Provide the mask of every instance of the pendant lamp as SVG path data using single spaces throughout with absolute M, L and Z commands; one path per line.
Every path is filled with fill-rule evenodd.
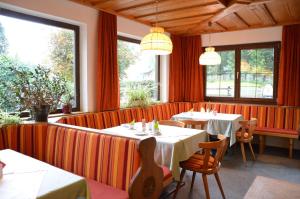
M 215 48 L 210 46 L 211 35 L 209 33 L 209 47 L 207 47 L 205 48 L 205 52 L 200 55 L 199 61 L 200 65 L 217 65 L 221 64 L 221 57 L 216 51 L 215 53 Z M 209 22 L 209 27 L 211 27 L 211 22 Z
M 171 39 L 165 34 L 164 33 L 164 28 L 160 27 L 157 26 L 157 14 L 156 16 L 156 26 L 151 28 L 150 31 L 150 33 L 145 36 L 140 43 L 141 49 L 144 52 L 148 52 L 152 54 L 159 55 L 167 55 L 171 53 L 172 53 L 173 46 L 172 43 Z M 158 11 L 158 0 L 156 2 L 156 14 Z

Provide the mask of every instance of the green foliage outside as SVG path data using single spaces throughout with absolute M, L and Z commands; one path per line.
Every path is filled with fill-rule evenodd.
M 49 44 L 50 50 L 51 67 L 40 66 L 36 66 L 25 64 L 16 57 L 10 57 L 7 53 L 8 47 L 8 43 L 4 33 L 4 29 L 0 22 L 0 109 L 6 112 L 26 111 L 30 110 L 33 105 L 40 105 L 51 104 L 51 111 L 53 111 L 60 107 L 62 103 L 62 99 L 69 102 L 74 99 L 74 81 L 73 76 L 74 54 L 74 36 L 72 32 L 63 30 L 53 34 Z
M 118 48 L 117 46 L 118 54 L 118 58 L 119 76 L 120 80 L 122 80 L 126 78 L 126 72 L 125 72 L 127 68 L 131 65 L 135 63 L 135 61 L 137 58 L 138 57 L 137 54 L 133 53 L 133 49 L 131 49 L 129 45 L 126 44 L 126 42 L 119 40 L 118 41 Z
M 5 36 L 4 29 L 1 23 L 0 24 L 0 55 L 5 54 L 7 52 L 8 44 L 7 38 Z

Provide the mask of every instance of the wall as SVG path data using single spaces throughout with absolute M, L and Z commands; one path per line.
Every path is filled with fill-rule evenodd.
M 201 37 L 203 46 L 209 46 L 209 44 L 212 46 L 232 45 L 237 44 L 257 43 L 268 42 L 277 41 L 281 41 L 282 31 L 282 26 L 277 26 L 275 27 L 253 29 L 237 31 L 225 32 L 220 33 L 204 34 Z M 209 43 L 209 36 L 209 34 L 211 38 Z

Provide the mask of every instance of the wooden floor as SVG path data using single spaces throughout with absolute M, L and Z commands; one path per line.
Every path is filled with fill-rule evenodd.
M 257 159 L 254 163 L 250 157 L 250 152 L 247 147 L 246 150 L 248 160 L 247 162 L 247 166 L 244 165 L 238 146 L 236 149 L 231 149 L 226 155 L 223 161 L 221 169 L 219 173 L 225 194 L 227 199 L 242 199 L 246 194 L 252 185 L 257 176 L 263 176 L 268 178 L 281 180 L 295 184 L 300 184 L 300 151 L 296 151 L 294 155 L 294 159 L 287 158 L 288 149 L 266 148 L 265 154 L 261 155 L 257 154 L 258 150 L 255 146 L 254 150 L 256 153 Z M 187 172 L 184 179 L 186 185 L 179 191 L 177 199 L 196 199 L 205 198 L 205 194 L 201 176 L 199 173 L 196 177 L 195 184 L 192 192 L 189 191 L 192 174 L 191 172 Z M 222 198 L 216 182 L 213 175 L 208 177 L 211 199 L 218 199 Z M 289 199 L 299 198 L 290 196 Z

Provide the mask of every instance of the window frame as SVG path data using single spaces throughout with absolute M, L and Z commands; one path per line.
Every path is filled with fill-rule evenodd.
M 74 55 L 74 61 L 75 61 L 74 66 L 75 74 L 74 72 L 75 78 L 75 94 L 76 106 L 72 107 L 72 111 L 80 111 L 80 28 L 79 26 L 63 22 L 45 18 L 14 11 L 0 7 L 0 15 L 28 21 L 41 24 L 48 25 L 60 28 L 68 29 L 74 31 L 75 36 Z M 62 113 L 62 109 L 58 109 L 52 114 L 58 113 Z M 29 115 L 29 112 L 28 114 L 24 112 L 20 114 L 25 117 Z
M 157 91 L 158 89 L 158 94 L 157 94 L 158 96 L 157 101 L 160 101 L 161 97 L 160 95 L 161 90 L 160 86 L 161 88 L 160 82 L 161 84 L 160 79 L 161 81 L 160 74 L 160 55 L 156 55 L 157 67 L 157 72 L 156 79 L 155 79 L 157 83 L 158 86 Z M 117 38 L 117 40 L 139 44 L 141 43 L 141 40 L 136 39 L 120 35 L 118 35 Z
M 274 42 L 254 43 L 234 45 L 215 46 L 215 51 L 235 51 L 235 59 L 234 90 L 234 97 L 214 97 L 206 95 L 206 66 L 202 68 L 204 68 L 204 96 L 205 101 L 231 102 L 240 103 L 264 104 L 277 104 L 278 81 L 279 63 L 281 43 L 279 40 Z M 240 97 L 241 72 L 241 50 L 258 49 L 263 48 L 274 48 L 274 59 L 273 88 L 273 99 L 267 98 L 246 98 Z

